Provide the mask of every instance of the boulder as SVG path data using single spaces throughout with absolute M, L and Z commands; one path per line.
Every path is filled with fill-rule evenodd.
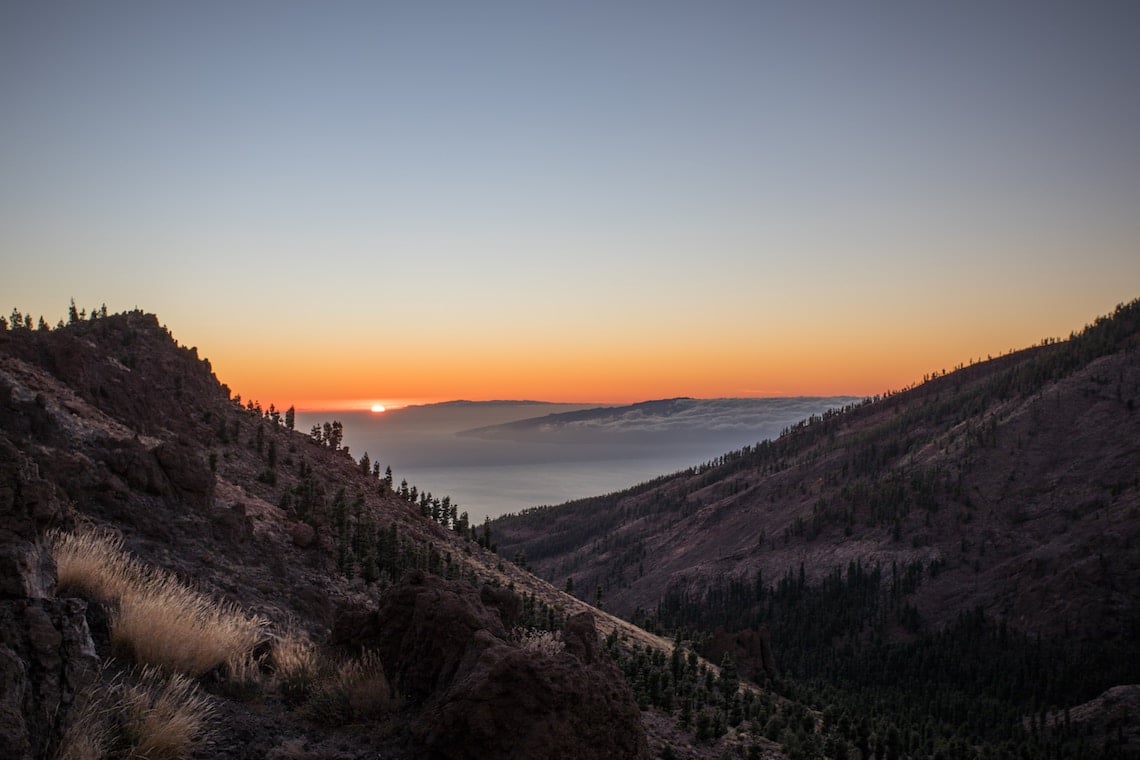
M 154 449 L 154 456 L 159 466 L 181 499 L 201 505 L 208 505 L 212 500 L 216 478 L 197 448 L 189 441 L 179 438 L 161 444 Z
M 483 593 L 468 584 L 415 572 L 385 593 L 377 610 L 354 608 L 342 610 L 334 627 L 334 642 L 355 649 L 377 651 L 389 678 L 406 704 L 418 708 L 420 717 L 409 726 L 416 756 L 441 760 L 573 758 L 577 760 L 649 757 L 639 709 L 619 669 L 598 646 L 598 634 L 588 613 L 572 618 L 565 633 L 566 650 L 554 655 L 527 650 L 509 638 L 499 609 L 514 609 L 505 592 Z M 493 610 L 484 603 L 484 597 L 497 603 Z
M 643 758 L 649 756 L 640 711 L 618 667 L 602 656 L 592 618 L 585 612 L 575 623 L 572 638 L 577 644 L 552 657 L 477 634 L 476 646 L 482 646 L 470 667 L 463 671 L 422 722 L 423 740 L 427 757 L 454 760 L 493 758 L 517 760 L 605 760 L 611 758 Z M 582 636 L 593 642 L 588 647 Z

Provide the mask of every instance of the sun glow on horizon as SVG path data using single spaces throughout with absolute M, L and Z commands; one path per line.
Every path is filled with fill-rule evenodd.
M 371 412 L 376 414 L 382 413 L 386 411 L 384 404 L 376 403 L 371 406 Z

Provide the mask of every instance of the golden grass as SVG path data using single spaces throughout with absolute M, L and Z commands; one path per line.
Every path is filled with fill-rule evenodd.
M 275 640 L 270 656 L 275 675 L 283 694 L 287 699 L 298 701 L 309 693 L 315 681 L 317 673 L 316 650 L 307 637 L 300 633 L 292 631 Z
M 247 615 L 234 604 L 218 602 L 181 584 L 174 576 L 157 572 L 148 574 L 142 586 L 125 594 L 120 600 L 120 609 L 111 624 L 111 642 L 113 652 L 141 663 L 155 665 L 174 671 L 198 676 L 227 663 L 237 661 L 252 651 L 262 637 L 263 622 L 259 617 Z
M 368 719 L 378 717 L 389 710 L 394 705 L 388 681 L 378 654 L 367 651 L 360 659 L 353 659 L 342 665 L 337 674 L 336 687 L 345 694 L 353 719 Z
M 61 586 L 119 606 L 111 621 L 111 644 L 114 655 L 175 672 L 198 676 L 228 663 L 237 663 L 247 657 L 263 636 L 264 620 L 247 614 L 234 604 L 219 602 L 185 585 L 173 575 L 160 569 L 146 567 L 124 554 L 121 539 L 106 533 L 88 529 L 74 533 L 53 532 L 49 538 L 56 561 Z
M 198 691 L 192 681 L 181 674 L 162 679 L 156 671 L 147 668 L 143 673 L 142 683 L 124 690 L 122 700 L 125 732 L 133 749 L 131 756 L 153 760 L 178 760 L 187 756 L 195 743 L 203 737 L 214 710 L 208 699 Z
M 166 676 L 153 668 L 145 668 L 137 674 L 137 683 L 127 685 L 117 678 L 91 694 L 63 736 L 54 760 L 102 760 L 113 757 L 146 760 L 182 760 L 189 757 L 195 746 L 209 734 L 208 725 L 215 711 L 208 698 L 201 694 L 190 679 L 181 675 Z
M 102 760 L 107 757 L 111 740 L 112 711 L 108 706 L 108 701 L 104 692 L 100 690 L 86 695 L 86 700 L 79 709 L 71 723 L 66 727 L 54 756 L 55 760 Z
M 129 590 L 138 587 L 143 570 L 141 565 L 127 556 L 122 547 L 122 539 L 110 532 L 89 528 L 70 533 L 54 530 L 48 531 L 47 538 L 57 566 L 58 586 L 63 590 L 71 591 L 85 597 L 107 602 L 116 602 Z

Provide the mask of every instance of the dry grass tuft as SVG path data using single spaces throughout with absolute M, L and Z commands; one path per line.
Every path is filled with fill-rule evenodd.
M 552 656 L 565 651 L 565 646 L 559 632 L 520 628 L 512 630 L 512 636 L 519 644 L 521 648 L 529 652 Z
M 203 738 L 214 711 L 207 697 L 198 692 L 192 681 L 179 674 L 163 679 L 157 671 L 148 668 L 143 671 L 141 684 L 124 689 L 122 696 L 124 731 L 133 750 L 130 756 L 156 760 L 176 760 L 187 756 L 194 745 Z
M 113 757 L 147 760 L 180 760 L 189 757 L 194 748 L 208 735 L 208 724 L 215 711 L 207 697 L 201 694 L 190 679 L 181 675 L 165 676 L 154 668 L 145 668 L 138 674 L 136 683 L 127 684 L 117 679 L 93 692 L 63 736 L 56 760 L 102 760 Z
M 351 660 L 343 665 L 338 672 L 338 687 L 344 691 L 353 717 L 357 719 L 364 719 L 377 717 L 388 711 L 394 705 L 391 690 L 378 654 L 367 651 L 359 660 Z
M 262 694 L 267 684 L 267 678 L 263 671 L 265 656 L 255 656 L 251 654 L 244 654 L 225 663 L 225 679 L 221 692 L 232 699 L 243 701 L 251 701 Z
M 165 573 L 151 571 L 139 588 L 127 592 L 120 600 L 120 609 L 111 626 L 112 651 L 117 655 L 132 658 L 139 663 L 156 665 L 172 671 L 198 676 L 228 663 L 237 662 L 248 655 L 262 638 L 263 621 L 259 617 L 246 615 L 236 605 L 218 602 L 181 584 L 176 578 Z
M 292 631 L 276 639 L 271 654 L 271 660 L 277 680 L 286 699 L 295 703 L 305 698 L 313 688 L 317 676 L 316 649 L 305 635 Z
M 306 717 L 325 724 L 340 725 L 356 721 L 375 719 L 394 710 L 397 706 L 397 701 L 393 695 L 378 655 L 368 651 L 361 658 L 346 660 L 317 687 L 305 707 Z
M 108 699 L 108 692 L 102 689 L 97 689 L 85 695 L 85 699 L 61 737 L 58 748 L 54 756 L 55 760 L 103 760 L 107 757 L 111 741 L 114 709 L 113 700 Z
M 82 596 L 103 601 L 117 601 L 130 589 L 137 587 L 142 570 L 141 566 L 126 555 L 122 547 L 122 538 L 112 533 L 91 528 L 70 533 L 54 530 L 47 532 L 48 541 L 57 566 L 58 584 L 61 589 L 72 591 Z
M 247 657 L 262 637 L 263 619 L 245 614 L 234 604 L 218 602 L 180 582 L 175 576 L 159 569 L 145 567 L 124 553 L 121 540 L 107 533 L 88 529 L 74 533 L 53 532 L 49 538 L 59 571 L 60 585 L 105 601 L 117 603 L 119 608 L 111 623 L 111 642 L 114 655 L 175 672 L 198 676 L 228 663 L 236 663 Z

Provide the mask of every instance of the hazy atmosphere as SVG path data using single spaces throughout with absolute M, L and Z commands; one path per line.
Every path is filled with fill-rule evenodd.
M 476 521 L 535 506 L 548 505 L 620 490 L 655 477 L 702 464 L 730 451 L 777 436 L 787 427 L 828 409 L 841 407 L 857 399 L 836 397 L 826 398 L 734 399 L 673 399 L 612 408 L 527 402 L 460 402 L 408 407 L 383 414 L 348 410 L 336 416 L 344 424 L 344 442 L 358 460 L 366 452 L 371 460 L 393 469 L 395 485 L 404 480 L 439 497 L 447 495 Z M 325 413 L 302 413 L 297 416 L 297 428 L 305 431 L 330 419 Z
M 244 397 L 302 408 L 345 408 L 462 398 L 512 398 L 611 403 L 686 395 L 702 397 L 868 394 L 911 384 L 925 373 L 1070 332 L 1133 295 L 1140 278 L 1140 98 L 1140 13 L 1128 3 L 778 4 L 583 3 L 396 4 L 267 2 L 179 4 L 4 3 L 0 8 L 0 303 L 57 321 L 73 296 L 80 306 L 155 311 L 185 344 L 201 346 L 223 381 Z

